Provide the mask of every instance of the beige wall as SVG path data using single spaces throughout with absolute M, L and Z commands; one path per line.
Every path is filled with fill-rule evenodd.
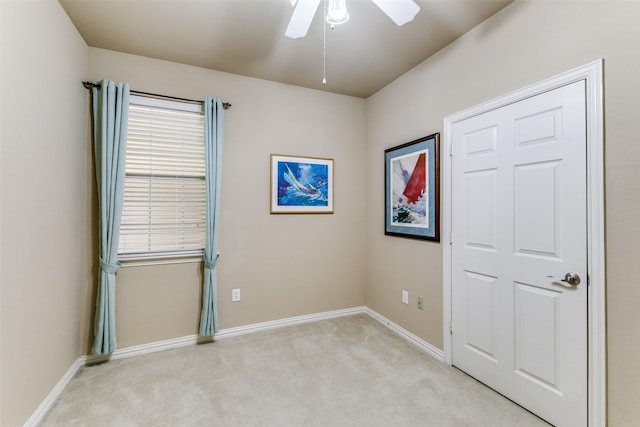
M 0 386 L 2 394 L 0 424 L 4 426 L 23 425 L 79 356 L 84 339 L 80 336 L 80 325 L 90 274 L 87 260 L 89 220 L 88 183 L 90 171 L 87 160 L 90 149 L 86 136 L 87 95 L 80 82 L 86 75 L 88 64 L 88 48 L 58 3 L 50 2 L 3 2 L 1 22 L 2 90 L 2 112 L 0 181 L 2 185 L 1 224 L 1 341 L 0 345 L 2 381 Z
M 219 315 L 222 328 L 365 304 L 442 349 L 442 244 L 383 236 L 383 149 L 438 131 L 446 115 L 599 58 L 605 58 L 608 357 L 610 426 L 634 425 L 640 417 L 637 397 L 640 393 L 639 290 L 635 283 L 640 271 L 640 155 L 638 110 L 640 106 L 640 57 L 637 53 L 639 2 L 516 2 L 366 101 L 249 78 L 86 47 L 57 2 L 1 2 L 1 68 L 0 231 L 0 311 L 1 425 L 19 425 L 25 422 L 75 360 L 90 349 L 95 288 L 95 187 L 88 136 L 87 94 L 77 82 L 106 78 L 129 82 L 134 89 L 191 98 L 216 95 L 234 104 L 226 115 L 219 274 Z M 200 264 L 124 268 L 117 275 L 117 330 L 120 348 L 193 334 L 197 331 L 200 296 Z M 335 157 L 335 215 L 279 216 L 268 213 L 269 153 Z M 242 288 L 242 302 L 230 303 L 231 288 Z M 401 289 L 410 291 L 411 305 L 400 303 Z M 415 297 L 425 297 L 425 311 L 418 311 Z M 38 126 L 29 125 L 38 116 Z
M 105 50 L 90 48 L 90 77 L 93 81 L 105 78 L 131 83 L 131 89 L 202 100 L 205 95 L 218 96 L 234 105 L 224 116 L 224 161 L 222 181 L 218 275 L 219 313 L 220 328 L 226 328 L 294 316 L 364 305 L 365 278 L 366 187 L 365 170 L 365 100 L 333 94 Z M 125 347 L 197 333 L 201 290 L 201 263 L 190 264 L 124 268 L 118 272 L 116 314 L 118 346 Z M 335 213 L 331 215 L 270 215 L 269 210 L 269 181 L 270 153 L 335 158 Z M 231 303 L 231 288 L 241 288 L 241 302 Z
M 372 185 L 369 192 L 368 259 L 367 305 L 400 324 L 436 346 L 442 348 L 442 245 L 383 236 L 383 197 L 383 149 L 442 129 L 443 118 L 450 114 L 545 78 L 601 58 L 605 60 L 606 192 L 607 237 L 608 398 L 609 426 L 637 425 L 640 415 L 637 399 L 640 394 L 640 342 L 637 334 L 640 329 L 640 288 L 636 285 L 640 272 L 640 155 L 638 112 L 640 108 L 640 56 L 638 52 L 640 3 L 612 1 L 596 2 L 517 2 L 474 29 L 372 97 L 368 101 L 368 169 Z M 425 296 L 425 312 L 418 311 L 413 303 L 408 306 L 399 303 L 403 285 L 415 296 Z

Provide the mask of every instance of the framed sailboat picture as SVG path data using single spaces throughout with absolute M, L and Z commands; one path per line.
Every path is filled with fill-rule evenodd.
M 439 168 L 439 132 L 435 134 L 422 138 L 385 150 L 385 234 L 440 242 L 439 229 Z
M 271 154 L 271 214 L 333 213 L 333 159 L 279 155 Z

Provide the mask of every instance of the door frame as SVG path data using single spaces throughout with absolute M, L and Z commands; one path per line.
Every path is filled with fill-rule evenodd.
M 605 278 L 604 143 L 603 98 L 603 60 L 601 59 L 469 108 L 444 118 L 444 150 L 442 150 L 443 206 L 445 213 L 443 217 L 443 327 L 444 361 L 452 366 L 452 235 L 456 231 L 452 229 L 452 130 L 454 124 L 467 119 L 581 80 L 585 80 L 586 86 L 587 188 L 587 266 L 588 280 L 587 303 L 588 353 L 588 426 L 595 427 L 606 425 L 606 333 Z

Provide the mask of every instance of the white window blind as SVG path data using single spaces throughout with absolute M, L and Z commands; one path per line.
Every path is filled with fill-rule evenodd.
M 201 105 L 131 95 L 130 99 L 123 210 L 118 253 L 120 259 L 187 255 L 201 253 L 204 246 L 206 197 L 204 151 L 204 120 Z

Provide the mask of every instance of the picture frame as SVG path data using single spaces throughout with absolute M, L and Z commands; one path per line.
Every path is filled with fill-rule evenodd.
M 396 236 L 440 242 L 440 184 L 439 180 L 440 172 L 440 133 L 435 133 L 428 136 L 403 144 L 385 150 L 385 235 Z
M 271 154 L 271 169 L 270 210 L 271 214 L 333 214 L 333 159 L 313 157 L 282 155 Z

